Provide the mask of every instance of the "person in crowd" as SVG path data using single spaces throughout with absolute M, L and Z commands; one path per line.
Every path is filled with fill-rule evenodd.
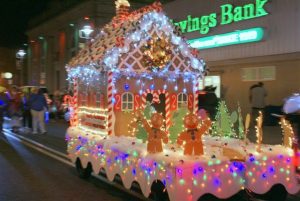
M 11 119 L 10 124 L 14 132 L 18 132 L 18 131 L 21 126 L 21 96 L 17 86 L 12 86 L 8 94 L 9 98 L 9 103 L 8 110 L 9 116 Z
M 54 113 L 54 116 L 56 120 L 59 119 L 60 114 L 61 112 L 62 98 L 60 93 L 61 92 L 57 90 L 57 91 L 54 92 L 53 100 L 53 104 L 56 109 Z
M 260 110 L 263 114 L 264 113 L 265 105 L 265 97 L 267 96 L 267 92 L 265 88 L 264 89 L 264 84 L 261 82 L 256 83 L 258 84 L 253 85 L 250 87 L 249 100 L 251 104 L 252 112 L 252 119 L 255 121 L 258 115 L 258 114 Z
M 23 127 L 26 128 L 32 129 L 32 118 L 30 110 L 29 100 L 30 94 L 28 93 L 23 92 L 21 96 L 22 100 L 22 111 L 23 123 Z
M 8 103 L 9 101 L 6 93 L 4 92 L 6 91 L 0 91 L 0 133 L 1 133 L 3 129 L 4 118 L 6 111 L 7 113 Z
M 209 117 L 213 120 L 215 119 L 216 111 L 218 104 L 218 99 L 215 93 L 216 87 L 211 86 L 207 86 L 203 89 L 204 90 L 200 92 L 198 96 L 198 107 L 199 111 L 201 109 L 207 110 L 206 111 L 209 115 Z
M 48 109 L 48 105 L 45 97 L 43 94 L 42 90 L 38 89 L 39 88 L 35 88 L 32 90 L 32 94 L 30 96 L 29 101 L 30 109 L 32 117 L 33 123 L 33 134 L 37 134 L 39 129 L 42 134 L 46 134 L 46 132 L 44 120 L 45 111 L 49 110 Z

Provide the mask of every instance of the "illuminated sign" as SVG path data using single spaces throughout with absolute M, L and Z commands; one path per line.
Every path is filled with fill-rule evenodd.
M 191 47 L 199 49 L 204 49 L 220 47 L 224 46 L 240 44 L 245 43 L 256 42 L 262 40 L 264 35 L 264 30 L 261 28 L 251 28 L 253 29 L 241 30 L 240 30 L 228 33 L 217 35 L 206 37 L 195 39 L 188 40 L 188 44 L 189 43 Z
M 241 6 L 235 6 L 231 4 L 224 4 L 220 6 L 220 11 L 206 15 L 198 17 L 193 17 L 190 15 L 188 15 L 186 20 L 184 20 L 177 22 L 173 21 L 174 25 L 179 26 L 182 32 L 183 33 L 199 31 L 202 34 L 207 34 L 210 30 L 218 25 L 224 25 L 245 20 L 261 17 L 265 16 L 269 14 L 264 7 L 268 2 L 270 0 L 255 0 L 255 2 Z M 217 13 L 220 13 L 220 17 L 217 17 Z

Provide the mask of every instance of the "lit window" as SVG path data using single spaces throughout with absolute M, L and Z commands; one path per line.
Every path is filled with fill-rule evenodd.
M 128 92 L 126 92 L 122 94 L 122 111 L 126 111 L 130 110 L 129 111 L 133 110 L 133 94 Z
M 178 108 L 181 107 L 186 107 L 188 103 L 188 101 L 187 94 L 183 93 L 179 93 L 178 96 Z
M 263 67 L 258 67 L 242 68 L 241 71 L 241 75 L 242 81 L 258 81 L 275 80 L 276 78 L 276 67 L 274 66 L 265 66 Z

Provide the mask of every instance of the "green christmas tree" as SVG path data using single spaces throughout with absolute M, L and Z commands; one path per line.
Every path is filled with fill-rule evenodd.
M 237 136 L 241 139 L 244 139 L 244 135 L 245 135 L 244 131 L 244 127 L 243 118 L 241 112 L 241 110 L 239 102 L 238 103 L 238 128 L 239 136 Z
M 146 142 L 147 138 L 147 133 L 143 126 L 142 122 L 138 122 L 136 137 L 143 140 L 143 142 Z M 146 104 L 145 108 L 143 112 L 144 116 L 147 120 L 149 120 L 153 112 L 155 112 L 155 110 L 153 106 L 151 106 L 150 102 L 146 102 Z
M 216 119 L 212 126 L 212 135 L 215 136 L 219 136 L 234 137 L 235 135 L 232 124 L 231 119 L 231 117 L 226 106 L 225 101 L 220 101 L 218 105 L 217 112 L 215 119 Z
M 172 124 L 170 128 L 169 129 L 169 134 L 170 134 L 169 138 L 171 142 L 172 143 L 176 142 L 178 136 L 180 132 L 184 129 L 183 122 L 184 117 L 189 113 L 189 109 L 188 111 L 187 107 L 181 107 L 176 111 L 174 112 L 171 120 Z

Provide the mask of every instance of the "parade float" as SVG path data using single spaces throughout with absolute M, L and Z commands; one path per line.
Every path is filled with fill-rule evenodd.
M 206 72 L 206 66 L 198 51 L 190 47 L 178 29 L 162 11 L 162 5 L 158 2 L 131 12 L 129 4 L 126 0 L 117 0 L 116 4 L 117 14 L 66 66 L 68 76 L 74 95 L 67 100 L 71 111 L 70 126 L 66 134 L 69 157 L 75 165 L 81 177 L 87 177 L 93 172 L 97 174 L 101 172 L 106 174 L 108 180 L 113 181 L 116 177 L 120 178 L 125 188 L 130 189 L 134 183 L 139 185 L 141 191 L 146 198 L 155 193 L 159 201 L 167 198 L 172 201 L 197 200 L 209 194 L 216 198 L 228 198 L 245 189 L 254 194 L 265 194 L 277 186 L 284 187 L 288 193 L 295 194 L 300 190 L 299 178 L 297 174 L 297 155 L 293 149 L 293 131 L 288 121 L 281 118 L 285 142 L 281 145 L 263 145 L 262 114 L 257 119 L 257 143 L 251 143 L 246 139 L 250 120 L 249 114 L 243 122 L 240 109 L 236 115 L 229 115 L 225 102 L 220 101 L 216 121 L 212 122 L 203 110 L 198 111 L 198 84 Z M 230 123 L 232 116 L 236 116 L 239 126 L 236 132 Z

